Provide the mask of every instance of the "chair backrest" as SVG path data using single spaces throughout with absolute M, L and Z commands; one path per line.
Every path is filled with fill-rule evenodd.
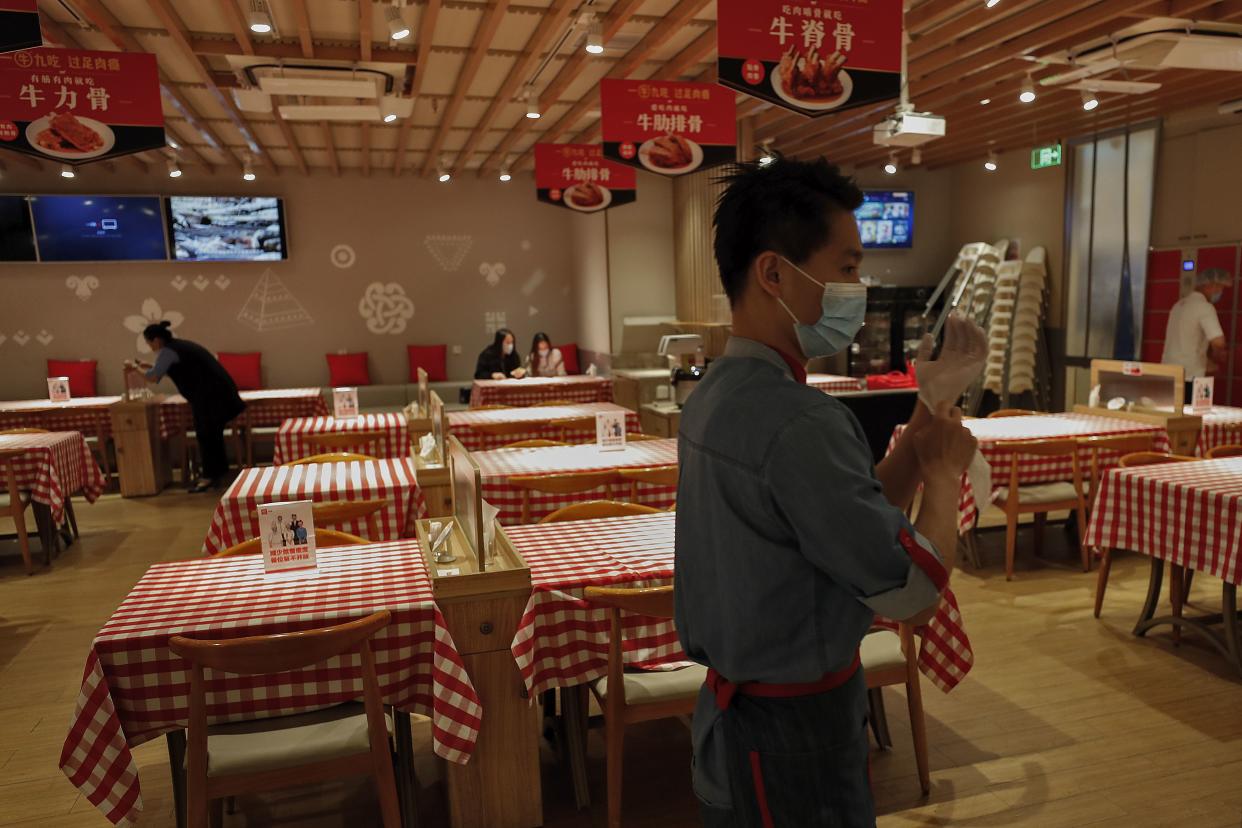
M 365 539 L 348 533 L 330 529 L 320 529 L 316 528 L 315 535 L 317 548 L 330 548 L 366 544 L 372 542 Z M 233 546 L 215 553 L 212 557 L 229 557 L 243 555 L 260 554 L 262 547 L 260 538 L 254 538 L 242 542 Z
M 1019 486 L 1019 459 L 1022 455 L 1045 457 L 1069 457 L 1071 464 L 1071 476 L 1074 486 L 1080 497 L 1084 495 L 1082 471 L 1079 459 L 1079 441 L 1074 438 L 1057 438 L 1053 439 L 1011 441 L 999 441 L 994 445 L 997 450 L 1010 452 L 1009 489 L 1010 493 L 1016 493 Z
M 647 506 L 616 501 L 598 500 L 575 504 L 559 509 L 541 519 L 540 523 L 550 523 L 658 513 L 657 509 Z
M 506 444 L 501 448 L 542 448 L 566 446 L 570 444 L 561 441 L 542 439 L 528 439 Z
M 1193 462 L 1199 460 L 1199 458 L 1177 455 L 1173 455 L 1147 451 L 1124 454 L 1119 460 L 1119 466 L 1125 468 L 1150 465 L 1183 462 Z
M 641 442 L 661 440 L 665 438 L 653 435 L 649 435 L 641 433 L 628 433 L 626 437 L 627 442 Z
M 477 411 L 502 410 L 511 408 L 511 406 L 500 404 L 490 404 L 473 407 L 470 410 Z
M 511 485 L 527 490 L 553 494 L 566 494 L 587 492 L 609 485 L 617 480 L 617 471 L 609 470 L 560 474 L 524 475 L 509 477 L 508 481 Z
M 1038 412 L 1026 409 L 1007 408 L 994 411 L 986 415 L 986 418 L 998 418 L 1020 416 L 1029 416 L 1036 415 Z
M 486 435 L 500 437 L 524 433 L 540 429 L 548 424 L 548 420 L 528 420 L 526 421 L 470 424 L 469 428 Z
M 662 486 L 677 486 L 679 477 L 679 466 L 675 465 L 639 468 L 628 468 L 618 469 L 618 473 L 622 479 L 629 482 L 640 483 Z
M 584 591 L 584 596 L 589 603 L 605 607 L 618 612 L 624 612 L 656 618 L 672 618 L 674 614 L 674 586 L 667 586 L 644 588 L 622 588 L 589 586 Z
M 289 462 L 284 465 L 298 465 L 328 463 L 360 461 L 373 461 L 378 459 L 374 456 L 347 452 L 333 452 L 313 455 L 297 459 Z
M 352 431 L 350 432 L 332 432 L 303 435 L 303 440 L 315 449 L 330 450 L 350 448 L 354 447 L 368 449 L 385 437 L 385 433 L 381 431 Z
M 365 520 L 368 531 L 373 538 L 379 537 L 379 529 L 377 515 L 390 504 L 389 499 L 367 499 L 312 503 L 312 513 L 316 527 L 326 527 L 337 526 L 359 520 Z
M 18 428 L 13 428 L 0 431 L 0 435 L 40 434 L 50 433 L 48 429 L 29 427 L 22 427 Z
M 554 427 L 559 428 L 565 431 L 581 431 L 594 433 L 596 429 L 596 418 L 593 416 L 584 416 L 580 417 L 566 418 L 552 420 L 550 424 Z
M 1093 490 L 1098 485 L 1104 471 L 1102 457 L 1105 452 L 1124 454 L 1144 452 L 1154 452 L 1155 444 L 1155 432 L 1102 435 L 1079 438 L 1079 444 L 1091 451 L 1091 465 L 1090 472 Z
M 552 400 L 535 403 L 528 406 L 530 408 L 553 407 L 562 407 L 574 405 L 573 401 L 563 399 L 558 400 Z
M 1242 456 L 1242 444 L 1229 444 L 1215 447 L 1206 454 L 1207 459 L 1216 459 Z

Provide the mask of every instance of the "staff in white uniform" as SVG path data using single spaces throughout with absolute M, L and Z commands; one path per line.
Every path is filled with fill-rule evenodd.
M 1193 378 L 1208 376 L 1209 361 L 1216 367 L 1223 367 L 1228 357 L 1225 337 L 1215 307 L 1233 280 L 1228 271 L 1216 268 L 1201 270 L 1196 276 L 1194 290 L 1175 304 L 1171 310 L 1168 322 L 1162 359 L 1163 364 L 1180 365 L 1184 366 L 1188 401 Z

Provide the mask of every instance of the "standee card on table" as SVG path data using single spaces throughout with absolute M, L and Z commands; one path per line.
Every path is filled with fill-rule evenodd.
M 734 93 L 715 84 L 604 78 L 601 82 L 601 128 L 605 158 L 662 175 L 676 176 L 736 160 L 736 106 Z
M 261 545 L 265 569 L 268 573 L 317 567 L 315 533 L 311 500 L 266 504 L 258 509 Z
M 540 143 L 535 146 L 535 173 L 538 201 L 586 213 L 596 212 L 636 201 L 636 174 L 635 169 L 604 159 L 601 146 L 592 144 L 560 144 Z

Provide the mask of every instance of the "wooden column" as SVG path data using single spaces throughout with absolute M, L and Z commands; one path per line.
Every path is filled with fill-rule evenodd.
M 676 309 L 678 320 L 686 322 L 707 322 L 711 320 L 712 296 L 722 291 L 714 262 L 712 221 L 716 200 L 723 187 L 712 182 L 723 171 L 720 167 L 682 176 L 674 181 L 674 246 L 676 273 Z

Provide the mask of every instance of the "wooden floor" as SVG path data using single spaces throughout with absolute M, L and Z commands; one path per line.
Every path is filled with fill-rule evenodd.
M 964 683 L 947 696 L 925 681 L 933 788 L 929 800 L 919 796 L 903 700 L 896 692 L 886 696 L 895 749 L 874 754 L 872 768 L 880 826 L 1115 826 L 1119 828 L 1240 826 L 1242 818 L 1242 683 L 1216 654 L 1190 640 L 1175 650 L 1166 631 L 1140 641 L 1130 634 L 1146 585 L 1147 559 L 1119 555 L 1102 620 L 1091 618 L 1093 579 L 1070 564 L 1064 535 L 1059 527 L 1050 530 L 1048 561 L 1037 563 L 1020 551 L 1018 580 L 1007 584 L 999 567 L 1004 533 L 984 533 L 985 571 L 959 570 L 953 582 L 976 653 L 976 666 Z M 0 823 L 2 826 L 107 826 L 107 822 L 62 775 L 56 765 L 92 636 L 150 563 L 197 556 L 214 503 L 212 495 L 165 494 L 157 499 L 122 500 L 114 496 L 77 510 L 84 538 L 34 577 L 23 575 L 12 543 L 0 541 Z M 636 728 L 627 743 L 625 823 L 628 827 L 697 825 L 697 809 L 689 785 L 689 739 L 684 725 L 675 720 Z M 243 800 L 225 825 L 366 826 L 377 824 L 369 791 L 356 783 Z M 547 755 L 543 775 L 546 825 L 561 828 L 603 825 L 603 741 L 593 734 L 590 755 L 594 806 L 590 813 L 574 811 L 566 772 Z M 174 825 L 164 742 L 159 739 L 134 750 L 143 785 L 144 826 Z M 424 826 L 446 825 L 436 762 L 428 755 L 419 766 Z M 1208 606 L 1218 600 L 1218 586 L 1203 578 L 1193 597 Z M 424 724 L 417 735 L 424 745 L 429 738 Z M 1026 532 L 1019 550 L 1031 548 Z

